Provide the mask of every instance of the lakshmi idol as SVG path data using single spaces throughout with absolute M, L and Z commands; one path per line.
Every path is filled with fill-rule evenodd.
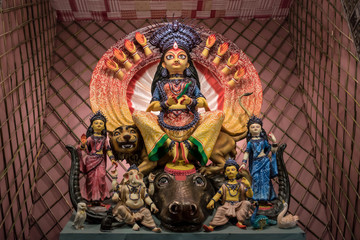
M 140 131 L 144 139 L 149 160 L 155 164 L 159 160 L 168 153 L 171 157 L 173 164 L 180 160 L 185 163 L 189 163 L 188 157 L 190 153 L 202 166 L 206 165 L 220 131 L 224 119 L 224 115 L 222 111 L 210 111 L 206 100 L 200 89 L 199 77 L 191 59 L 190 53 L 201 41 L 199 34 L 191 27 L 175 21 L 174 23 L 165 25 L 159 29 L 151 36 L 150 43 L 159 49 L 162 54 L 162 56 L 153 80 L 151 89 L 152 97 L 150 104 L 145 112 L 136 110 L 133 114 L 133 119 Z M 204 108 L 206 112 L 199 114 L 198 108 Z M 156 115 L 150 111 L 160 111 L 159 115 Z
M 108 155 L 113 164 L 115 160 L 108 141 L 107 139 L 106 118 L 99 110 L 90 120 L 90 125 L 86 132 L 86 136 L 82 137 L 80 147 L 79 145 L 80 153 L 80 169 L 86 176 L 85 184 L 81 189 L 81 196 L 88 201 L 90 205 L 101 205 L 103 200 L 110 197 L 109 190 L 106 183 L 106 155 Z

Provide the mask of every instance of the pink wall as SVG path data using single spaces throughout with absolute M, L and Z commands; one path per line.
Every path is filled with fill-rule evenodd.
M 316 159 L 315 166 L 318 173 L 322 196 L 330 220 L 328 228 L 330 237 L 336 239 L 356 239 L 360 234 L 359 179 L 360 149 L 360 127 L 359 123 L 360 115 L 359 107 L 360 91 L 358 84 L 360 77 L 360 66 L 359 61 L 345 15 L 340 0 L 327 1 L 299 1 L 294 4 L 290 14 L 290 30 L 293 36 L 297 56 L 301 82 L 304 87 L 304 95 L 305 107 L 310 129 L 311 139 L 314 144 L 314 155 Z
M 2 11 L 0 15 L 0 110 L 0 146 L 1 150 L 0 173 L 0 239 L 23 239 L 29 237 L 32 219 L 31 213 L 33 209 L 34 189 L 37 165 L 37 156 L 42 147 L 41 136 L 41 131 L 43 127 L 43 115 L 46 103 L 46 92 L 48 80 L 47 76 L 50 66 L 50 59 L 55 31 L 55 16 L 50 9 L 50 4 L 44 1 L 30 2 L 17 1 L 2 1 Z

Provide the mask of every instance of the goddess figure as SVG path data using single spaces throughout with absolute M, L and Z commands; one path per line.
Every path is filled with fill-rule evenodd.
M 241 168 L 244 168 L 249 158 L 249 170 L 252 177 L 252 184 L 253 196 L 252 198 L 256 201 L 265 202 L 265 205 L 270 201 L 277 197 L 272 184 L 270 180 L 278 175 L 278 170 L 276 160 L 276 153 L 277 147 L 276 140 L 275 136 L 270 132 L 269 137 L 273 143 L 271 146 L 268 141 L 268 137 L 265 131 L 262 127 L 262 120 L 254 116 L 249 119 L 247 125 L 248 129 L 247 140 L 247 146 L 242 163 Z M 271 160 L 268 156 L 271 150 Z
M 143 137 L 150 162 L 156 167 L 156 162 L 169 152 L 174 163 L 182 159 L 185 163 L 189 163 L 188 156 L 189 152 L 204 166 L 207 162 L 219 134 L 224 117 L 224 114 L 220 111 L 210 111 L 205 98 L 200 90 L 200 85 L 198 75 L 191 59 L 190 52 L 195 47 L 201 42 L 200 37 L 195 30 L 176 21 L 172 24 L 168 24 L 156 31 L 152 36 L 150 40 L 151 44 L 159 48 L 163 54 L 152 83 L 152 100 L 146 112 L 140 111 L 134 111 L 133 118 Z M 206 112 L 201 114 L 198 111 L 199 108 L 205 108 Z M 150 112 L 152 111 L 161 111 L 158 116 Z
M 86 138 L 82 138 L 80 149 L 86 152 L 80 156 L 80 169 L 86 176 L 85 185 L 82 187 L 81 192 L 82 197 L 94 205 L 98 205 L 106 198 L 110 197 L 109 191 L 106 182 L 106 153 L 114 164 L 115 159 L 112 153 L 107 137 L 106 123 L 106 119 L 99 110 L 90 120 L 90 125 L 86 133 Z

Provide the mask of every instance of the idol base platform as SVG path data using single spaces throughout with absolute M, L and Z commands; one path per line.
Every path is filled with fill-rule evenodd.
M 251 227 L 248 227 L 247 230 L 243 230 L 229 223 L 223 226 L 217 228 L 212 232 L 205 232 L 201 230 L 197 232 L 186 233 L 170 232 L 163 228 L 161 233 L 155 233 L 145 227 L 141 226 L 140 231 L 133 231 L 128 225 L 124 225 L 109 232 L 100 232 L 100 224 L 91 224 L 85 223 L 84 230 L 74 230 L 73 223 L 74 215 L 73 215 L 60 234 L 60 240 L 94 240 L 98 239 L 105 240 L 164 240 L 175 240 L 179 239 L 192 240 L 210 240 L 214 239 L 229 240 L 237 240 L 241 239 L 252 240 L 306 240 L 304 231 L 297 227 L 290 229 L 280 229 L 275 226 L 268 226 L 263 230 L 255 230 Z M 212 217 L 211 215 L 205 222 L 207 224 L 211 221 Z M 154 217 L 157 224 L 159 227 L 159 220 Z

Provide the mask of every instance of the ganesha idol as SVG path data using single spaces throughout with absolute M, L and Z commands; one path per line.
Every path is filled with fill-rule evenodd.
M 246 137 L 248 119 L 253 115 L 259 115 L 262 101 L 262 93 L 261 82 L 255 68 L 247 57 L 237 46 L 220 35 L 203 28 L 187 25 L 178 21 L 172 23 L 163 23 L 140 29 L 120 40 L 105 53 L 94 70 L 90 86 L 90 100 L 93 112 L 100 111 L 106 116 L 112 151 L 117 161 L 125 160 L 129 163 L 138 165 L 139 171 L 146 176 L 151 172 L 155 173 L 150 179 L 149 193 L 159 209 L 158 213 L 162 226 L 173 231 L 195 231 L 200 229 L 211 211 L 205 207 L 214 194 L 214 182 L 221 185 L 215 176 L 222 173 L 226 159 L 236 157 L 236 142 Z M 289 196 L 280 193 L 277 195 L 287 202 Z M 279 179 L 281 183 L 281 173 Z

